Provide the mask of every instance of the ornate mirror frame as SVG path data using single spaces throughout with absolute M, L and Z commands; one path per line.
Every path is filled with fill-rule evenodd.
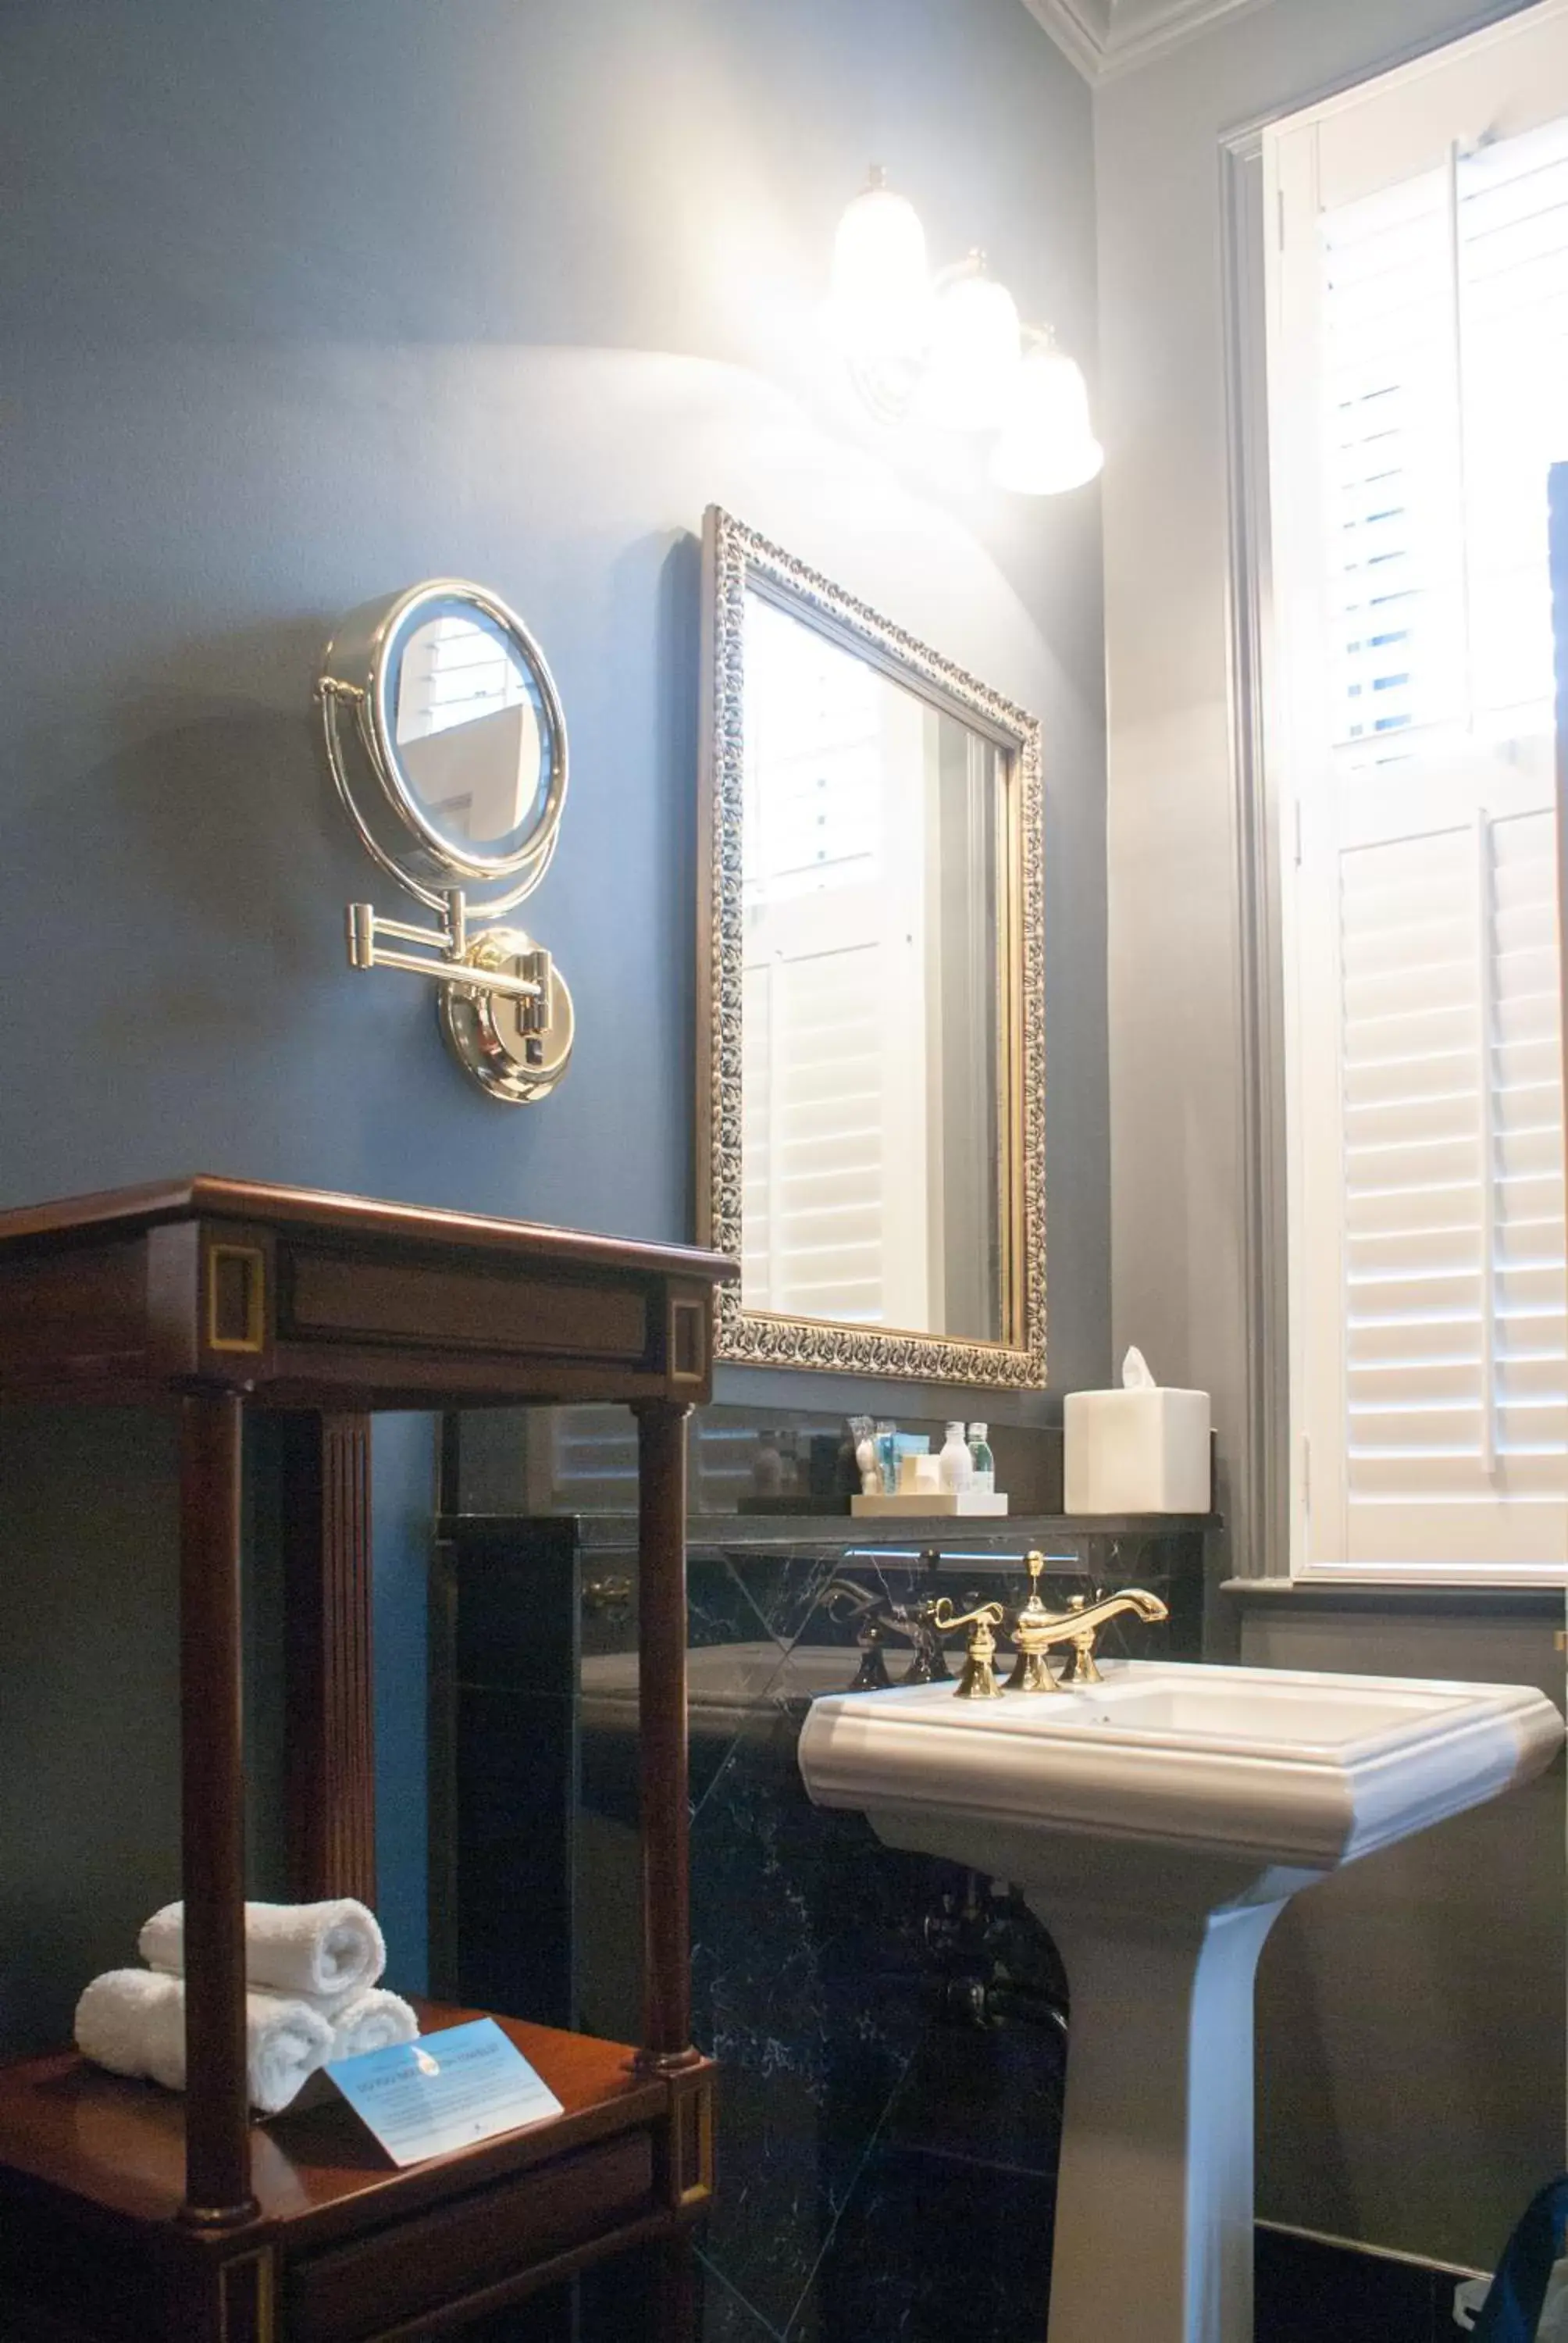
M 1005 760 L 999 922 L 1001 992 L 1000 1099 L 1003 1339 L 992 1342 L 746 1310 L 739 1283 L 719 1288 L 716 1355 L 722 1360 L 999 1389 L 1042 1387 L 1046 1381 L 1042 800 L 1040 722 L 716 506 L 705 517 L 698 1000 L 698 1164 L 699 1242 L 739 1260 L 742 1250 L 742 802 L 744 748 L 744 597 L 749 588 L 834 639 L 999 747 Z

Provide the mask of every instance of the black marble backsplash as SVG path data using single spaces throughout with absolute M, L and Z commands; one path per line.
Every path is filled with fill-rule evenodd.
M 691 1644 L 751 1633 L 748 1613 L 777 1641 L 782 1657 L 754 1713 L 696 1788 L 693 1820 L 694 2031 L 724 2066 L 722 2195 L 702 2248 L 709 2273 L 704 2338 L 775 2338 L 783 2342 L 1037 2343 L 1044 2325 L 1064 2061 L 1065 1985 L 1050 1937 L 1008 1888 L 926 1857 L 884 1848 L 860 1816 L 811 1807 L 795 1760 L 800 1719 L 829 1651 L 842 1651 L 845 1684 L 857 1666 L 856 1622 L 832 1591 L 851 1580 L 907 1608 L 933 1583 L 918 1554 L 810 1550 L 764 1554 L 736 1546 L 699 1550 L 691 1567 Z M 997 1596 L 1014 1606 L 1028 1594 L 1016 1531 L 1008 1542 L 963 1539 L 963 1558 L 938 1565 L 957 1608 Z M 1099 1574 L 1062 1538 L 1041 1537 L 1055 1561 L 1046 1599 L 1092 1590 Z M 1181 1599 L 1167 1555 L 1143 1549 L 1128 1574 Z M 895 1642 L 887 1654 L 895 1679 L 903 1664 Z

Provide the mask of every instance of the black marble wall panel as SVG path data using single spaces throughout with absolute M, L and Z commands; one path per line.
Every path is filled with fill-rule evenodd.
M 559 2026 L 574 2023 L 575 1846 L 578 1805 L 577 1707 L 578 1596 L 576 1537 L 568 1522 L 487 1523 L 457 1521 L 441 1524 L 432 1608 L 431 1747 L 432 1984 L 437 1993 L 462 2003 Z
M 690 1562 L 694 2032 L 723 2066 L 719 2199 L 704 2237 L 704 2343 L 1037 2343 L 1044 2329 L 1065 2054 L 1065 1983 L 1050 1938 L 1016 1896 L 950 1865 L 884 1847 L 859 1815 L 815 1809 L 805 1795 L 795 1752 L 809 1697 L 854 1681 L 859 1614 L 839 1589 L 859 1585 L 888 1608 L 915 1604 L 936 1583 L 919 1546 L 764 1539 L 760 1534 L 695 1548 Z M 1171 1601 L 1171 1624 L 1131 1630 L 1128 1648 L 1197 1652 L 1196 1614 L 1178 1582 L 1201 1583 L 1198 1542 L 1094 1534 L 1050 1523 L 1036 1540 L 1051 1556 L 1047 1601 L 1135 1580 Z M 959 1607 L 995 1596 L 1014 1606 L 1028 1594 L 1020 1524 L 1005 1537 L 985 1531 L 941 1565 L 940 1584 Z M 894 1680 L 909 1663 L 909 1645 L 890 1635 L 884 1650 Z M 595 1896 L 583 1882 L 580 1932 L 592 1932 Z

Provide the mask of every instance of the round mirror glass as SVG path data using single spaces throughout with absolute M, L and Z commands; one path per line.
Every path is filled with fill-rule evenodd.
M 386 706 L 396 754 L 405 782 L 426 824 L 457 851 L 501 860 L 525 848 L 546 813 L 551 767 L 549 729 L 543 695 L 518 642 L 500 624 L 471 603 L 454 598 L 417 605 L 387 649 Z

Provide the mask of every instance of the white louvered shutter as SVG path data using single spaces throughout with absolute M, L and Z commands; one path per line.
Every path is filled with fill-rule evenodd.
M 1282 234 L 1271 281 L 1270 372 L 1277 606 L 1293 818 L 1285 845 L 1296 1566 L 1449 1576 L 1560 1573 L 1568 1555 L 1568 1372 L 1546 473 L 1568 449 L 1568 12 L 1539 11 L 1514 61 L 1533 118 L 1509 136 L 1511 69 L 1490 35 L 1473 104 L 1457 57 L 1438 75 L 1391 77 L 1389 93 L 1284 126 L 1268 159 Z
M 876 669 L 753 594 L 747 603 L 747 788 L 743 823 L 743 1301 L 748 1310 L 913 1328 L 928 1323 L 925 830 L 899 794 L 910 770 L 924 769 L 931 713 L 911 692 L 890 689 Z
M 541 1510 L 594 1514 L 636 1512 L 638 1491 L 638 1433 L 630 1410 L 617 1405 L 563 1405 L 530 1418 L 530 1438 L 534 1423 L 548 1428 L 547 1470 L 534 1499 Z M 755 1434 L 750 1425 L 694 1420 L 687 1455 L 691 1511 L 698 1513 L 734 1512 L 739 1496 L 750 1488 Z
M 409 639 L 399 670 L 396 729 L 399 746 L 473 722 L 477 719 L 529 703 L 528 685 L 503 638 L 469 616 L 453 611 L 424 622 Z
M 1308 1320 L 1320 1353 L 1334 1358 L 1326 1303 L 1337 1291 L 1342 1369 L 1340 1389 L 1313 1389 L 1329 1443 L 1342 1430 L 1343 1477 L 1312 1492 L 1314 1524 L 1333 1540 L 1330 1559 L 1403 1566 L 1546 1564 L 1562 1549 L 1564 1424 L 1563 1224 L 1553 816 L 1548 809 L 1496 815 L 1481 809 L 1450 825 L 1342 844 L 1339 858 L 1341 1040 L 1340 1193 L 1342 1257 Z

